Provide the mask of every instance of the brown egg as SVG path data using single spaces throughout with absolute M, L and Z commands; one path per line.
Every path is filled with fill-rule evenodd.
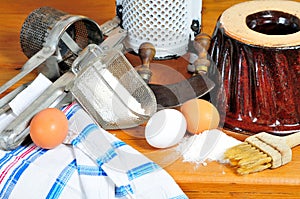
M 53 148 L 57 146 L 63 142 L 66 137 L 68 133 L 68 121 L 64 113 L 58 109 L 54 108 L 48 108 L 41 111 L 34 116 L 30 124 L 30 136 L 33 142 L 38 146 L 42 148 L 49 149 Z
M 214 105 L 207 101 L 202 99 L 193 99 L 184 103 L 181 107 L 181 111 L 185 117 L 187 122 L 187 129 L 190 133 L 197 134 L 201 133 L 206 130 L 213 129 L 217 128 L 219 124 L 220 120 L 220 116 L 218 111 Z

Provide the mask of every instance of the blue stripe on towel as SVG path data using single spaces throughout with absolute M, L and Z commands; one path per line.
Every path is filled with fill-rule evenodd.
M 89 135 L 88 134 L 95 130 L 99 128 L 96 124 L 90 124 L 86 126 L 74 140 L 73 139 L 71 144 L 75 146 L 79 143 L 83 141 L 81 140 L 87 139 L 85 138 Z
M 14 150 L 10 151 L 3 156 L 0 160 L 0 169 L 5 166 L 6 163 L 10 161 L 13 156 L 17 156 L 24 151 L 27 150 L 27 146 L 20 146 L 18 147 Z
M 144 175 L 155 171 L 156 170 L 161 169 L 162 168 L 153 162 L 148 162 L 148 163 L 141 165 L 128 171 L 127 172 L 128 178 L 130 181 L 136 178 L 140 177 Z
M 128 177 L 129 181 L 131 181 L 137 178 L 142 176 L 153 172 L 157 170 L 161 169 L 161 167 L 155 163 L 153 162 L 149 162 L 134 168 L 128 171 L 127 172 Z M 121 189 L 120 194 L 119 192 L 120 197 L 129 194 L 128 192 L 128 188 L 122 191 L 122 187 L 119 189 Z M 128 185 L 123 188 L 125 188 L 131 185 Z M 131 190 L 131 193 L 133 193 L 133 190 Z
M 49 199 L 55 199 L 59 198 L 62 192 L 66 186 L 71 177 L 76 170 L 76 161 L 75 159 L 66 167 L 65 167 L 59 175 L 55 182 L 51 188 L 46 198 Z
M 123 197 L 129 194 L 133 194 L 133 191 L 131 186 L 130 185 L 126 185 L 126 186 L 115 187 L 115 195 L 118 199 L 119 198 Z
M 29 154 L 27 158 L 22 159 L 22 163 L 13 170 L 5 184 L 2 189 L 0 193 L 0 198 L 9 198 L 9 196 L 14 188 L 23 172 L 25 171 L 32 162 L 42 155 L 47 151 L 46 149 L 38 148 Z
M 79 110 L 82 108 L 77 104 L 73 104 L 75 105 L 72 105 L 70 109 L 65 113 L 68 120 Z
M 104 170 L 100 167 L 96 166 L 80 165 L 77 165 L 77 168 L 79 175 L 97 176 L 107 176 L 107 175 Z
M 116 149 L 117 148 L 119 148 L 126 145 L 126 143 L 122 141 L 116 141 L 111 143 L 112 147 Z
M 96 161 L 99 166 L 101 166 L 105 163 L 109 162 L 111 160 L 115 157 L 117 156 L 117 154 L 113 148 L 111 148 L 107 150 L 105 154 L 97 159 Z
M 103 156 L 99 157 L 96 161 L 99 166 L 101 166 L 105 163 L 109 162 L 111 160 L 115 157 L 117 156 L 117 154 L 115 150 L 116 149 L 126 145 L 126 143 L 122 141 L 116 141 L 111 143 L 112 148 L 109 148 Z

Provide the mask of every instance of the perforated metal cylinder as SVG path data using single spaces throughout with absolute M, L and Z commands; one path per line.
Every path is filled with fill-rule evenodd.
M 22 26 L 20 37 L 20 41 L 21 47 L 25 55 L 29 58 L 36 54 L 36 53 L 42 49 L 46 41 L 51 41 L 50 34 L 54 26 L 60 26 L 61 34 L 66 31 L 70 37 L 76 42 L 79 47 L 83 49 L 89 44 L 93 43 L 97 44 L 101 43 L 102 39 L 102 34 L 98 25 L 94 22 L 86 17 L 82 16 L 71 15 L 62 11 L 49 7 L 41 7 L 31 12 L 25 20 Z M 72 55 L 71 51 L 68 48 L 62 41 L 59 41 L 58 46 L 63 60 L 66 64 Z M 63 23 L 69 18 L 73 17 L 69 23 Z M 52 37 L 59 37 L 62 35 L 52 35 Z
M 49 30 L 59 21 L 62 16 L 67 15 L 67 13 L 48 7 L 42 7 L 37 9 L 30 13 L 23 23 L 20 35 L 20 43 L 24 54 L 29 58 L 31 57 L 43 48 L 43 43 L 45 42 L 45 38 L 46 38 Z
M 142 0 L 122 0 L 117 2 L 121 8 L 122 27 L 128 31 L 128 36 L 126 42 L 126 46 L 137 52 L 140 44 L 144 42 L 151 42 L 157 48 L 155 58 L 162 59 L 175 56 L 180 56 L 186 53 L 190 39 L 193 37 L 194 33 L 191 27 L 194 20 L 197 20 L 199 27 L 201 23 L 200 20 L 202 4 L 201 0 L 193 1 L 195 0 L 158 0 L 156 1 L 152 0 L 148 1 Z

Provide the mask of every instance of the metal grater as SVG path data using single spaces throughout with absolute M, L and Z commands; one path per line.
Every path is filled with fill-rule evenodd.
M 158 0 L 154 1 L 152 0 L 148 1 L 142 0 L 116 0 L 117 8 L 117 13 L 121 20 L 121 24 L 124 29 L 128 31 L 128 36 L 124 42 L 127 48 L 134 50 L 137 54 L 140 45 L 145 42 L 150 42 L 155 46 L 156 50 L 155 59 L 168 59 L 183 55 L 187 52 L 190 39 L 194 40 L 194 35 L 197 35 L 201 29 L 201 20 L 202 0 Z

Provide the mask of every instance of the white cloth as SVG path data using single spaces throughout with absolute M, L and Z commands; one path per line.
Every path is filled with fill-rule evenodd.
M 0 115 L 0 132 L 4 130 L 8 125 L 34 101 L 49 87 L 52 83 L 49 79 L 42 74 L 40 73 L 30 85 L 19 93 L 14 99 L 9 102 L 9 107 L 10 105 L 11 110 L 7 111 L 7 112 Z
M 142 154 L 100 127 L 96 125 L 88 115 L 76 102 L 63 109 L 69 121 L 69 142 L 72 144 L 62 144 L 55 148 L 50 150 L 42 149 L 33 144 L 25 146 L 21 146 L 10 152 L 0 151 L 0 198 L 10 198 L 14 199 L 25 198 L 38 199 L 45 198 L 49 198 L 53 199 L 58 198 L 74 199 L 79 198 L 97 199 L 124 198 L 135 198 L 139 199 L 148 198 L 162 199 L 169 198 L 175 198 L 182 199 L 187 197 L 169 174 L 163 169 Z
M 24 110 L 48 88 L 52 83 L 50 80 L 41 73 L 40 73 L 31 84 L 20 93 L 10 102 L 9 101 L 9 105 L 11 108 L 13 113 L 17 116 L 21 114 Z

